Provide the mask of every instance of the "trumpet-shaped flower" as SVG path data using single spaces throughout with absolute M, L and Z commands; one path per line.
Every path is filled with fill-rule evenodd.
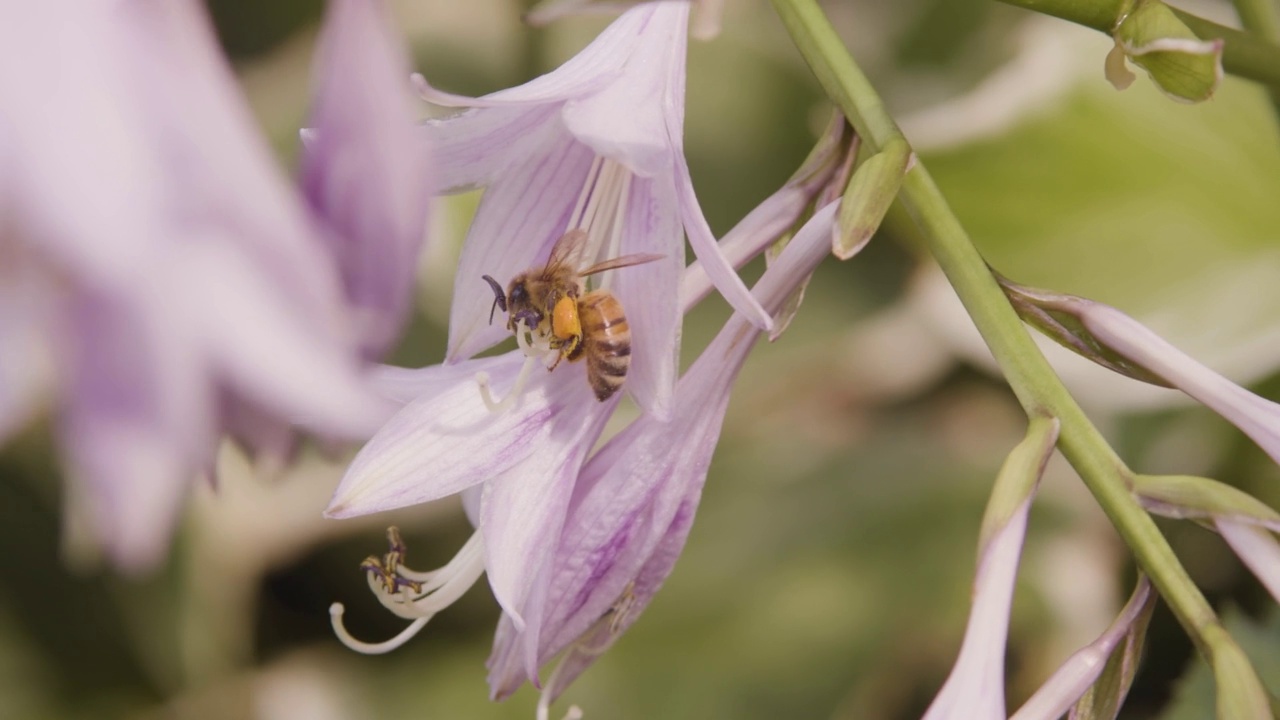
M 1151 591 L 1150 583 L 1144 576 L 1140 580 L 1129 601 L 1109 627 L 1093 642 L 1072 654 L 1046 682 L 1011 716 L 1009 720 L 1056 720 L 1068 712 L 1097 682 L 1107 668 L 1108 661 L 1119 650 L 1121 682 L 1108 688 L 1114 695 L 1099 700 L 1118 708 L 1129 688 L 1142 647 L 1141 638 L 1154 605 L 1155 596 Z
M 1196 361 L 1129 316 L 1109 306 L 1080 299 L 1078 312 L 1081 322 L 1093 337 L 1114 352 L 1165 381 L 1221 415 L 1255 441 L 1276 462 L 1280 463 L 1280 405 L 1250 392 Z
M 196 474 L 210 468 L 220 428 L 241 409 L 340 437 L 369 433 L 386 411 L 361 380 L 334 269 L 313 231 L 305 210 L 276 168 L 243 103 L 198 2 L 179 0 L 163 3 L 26 3 L 0 9 L 0 86 L 7 108 L 0 122 L 0 202 L 9 210 L 0 242 L 0 382 L 0 412 L 12 412 L 26 396 L 10 388 L 35 378 L 53 381 L 61 443 L 72 494 L 87 500 L 93 529 L 115 561 L 130 568 L 144 568 L 160 557 L 186 487 Z
M 1251 438 L 1276 462 L 1280 464 L 1280 405 L 1248 391 L 1192 358 L 1128 315 L 1113 307 L 1076 296 L 1031 288 L 1001 279 L 1005 292 L 1026 320 L 1069 349 L 1103 366 L 1134 378 L 1178 389 L 1222 416 Z
M 447 566 L 424 574 L 404 566 L 404 548 L 393 532 L 390 552 L 364 564 L 373 593 L 392 613 L 414 622 L 395 638 L 378 644 L 365 644 L 347 634 L 341 622 L 342 605 L 331 608 L 335 631 L 348 646 L 366 653 L 390 651 L 416 634 L 434 614 L 451 604 L 487 570 L 495 594 L 505 611 L 500 637 L 504 632 L 525 632 L 536 637 L 548 611 L 547 598 L 555 577 L 550 564 L 565 541 L 565 516 L 584 486 L 580 481 L 582 460 L 597 438 L 617 399 L 597 403 L 580 366 L 569 364 L 552 374 L 535 370 L 545 348 L 530 346 L 533 334 L 523 328 L 515 336 L 523 351 L 418 370 L 383 367 L 378 380 L 385 395 L 405 406 L 359 454 L 338 489 L 327 513 L 330 517 L 349 517 L 419 503 L 461 491 L 464 506 L 478 532 Z M 655 476 L 636 487 L 662 487 L 665 494 L 686 492 L 685 531 L 697 496 L 689 487 L 700 465 L 704 471 L 717 433 L 733 372 L 699 384 L 696 397 L 682 394 L 678 422 L 668 423 L 646 414 L 638 435 L 656 459 L 672 447 L 683 447 L 678 457 L 691 459 L 694 476 Z M 761 252 L 791 226 L 836 170 L 840 127 L 824 138 L 795 176 L 734 228 L 720 243 L 736 265 Z M 645 549 L 652 560 L 638 587 L 655 589 L 671 567 L 654 558 L 675 557 L 683 544 L 683 531 L 677 522 L 660 542 L 666 553 Z M 679 310 L 686 312 L 712 290 L 711 279 L 700 263 L 687 268 L 680 282 Z M 819 240 L 832 226 L 834 207 L 823 210 L 802 237 L 814 265 L 825 253 Z M 771 270 L 757 291 L 776 286 L 783 270 Z M 739 365 L 751 342 L 736 345 L 731 367 Z M 507 399 L 496 404 L 489 397 L 490 386 L 504 393 Z M 698 372 L 709 375 L 714 364 L 707 356 Z M 704 440 L 691 447 L 685 441 L 694 435 Z M 744 337 L 754 333 L 739 319 Z M 714 426 L 689 430 L 703 420 Z M 773 303 L 776 288 L 763 296 Z
M 302 187 L 313 210 L 326 226 L 325 238 L 337 262 L 349 303 L 357 310 L 361 348 L 366 359 L 378 360 L 397 342 L 410 311 L 430 196 L 428 148 L 421 143 L 405 93 L 410 72 L 406 47 L 392 29 L 382 3 L 369 0 L 339 0 L 330 4 L 316 65 L 310 128 L 303 133 Z
M 479 507 L 475 517 L 484 552 L 472 554 L 466 567 L 473 582 L 485 568 L 497 599 L 509 616 L 522 626 L 529 602 L 537 602 L 542 562 L 557 539 L 581 462 L 599 435 L 617 400 L 597 403 L 579 365 L 522 379 L 532 366 L 519 352 L 415 370 L 387 369 L 382 378 L 386 394 L 407 404 L 357 453 L 325 515 L 338 519 L 421 503 L 480 487 Z M 477 390 L 474 377 L 483 372 L 499 390 L 525 385 L 516 403 L 500 412 L 494 412 Z
M 687 539 L 728 404 L 730 389 L 761 330 L 736 313 L 680 380 L 675 395 L 675 410 L 669 423 L 644 415 L 601 448 L 583 467 L 552 562 L 549 591 L 538 616 L 526 614 L 523 630 L 505 617 L 500 623 L 490 664 L 490 688 L 495 699 L 509 695 L 527 678 L 536 681 L 538 667 L 566 649 L 570 652 L 544 691 L 544 703 L 549 702 L 637 619 L 671 571 Z M 762 306 L 776 313 L 830 251 L 830 234 L 838 202 L 816 213 L 759 281 L 753 293 Z
M 924 715 L 924 720 L 943 720 L 951 718 L 1002 720 L 1006 717 L 1004 693 L 1004 659 L 1010 609 L 1031 503 L 1036 485 L 1057 440 L 1058 424 L 1057 419 L 1037 418 L 1032 420 L 1026 439 L 1010 454 L 996 482 L 983 522 L 971 612 L 959 656 L 950 675 Z
M 633 339 L 633 357 L 626 387 L 642 408 L 667 417 L 676 376 L 681 320 L 677 289 L 684 264 L 682 229 L 713 282 L 735 307 L 760 327 L 772 323 L 720 253 L 696 200 L 683 151 L 684 82 L 689 6 L 685 0 L 662 0 L 642 4 L 627 11 L 584 50 L 555 71 L 523 85 L 474 99 L 443 93 L 421 81 L 423 97 L 438 104 L 470 109 L 460 114 L 426 124 L 424 131 L 435 145 L 439 184 L 448 191 L 486 187 L 462 252 L 451 315 L 448 362 L 458 362 L 506 338 L 505 328 L 488 323 L 493 296 L 480 277 L 487 274 L 503 284 L 547 256 L 554 242 L 569 231 L 582 230 L 587 236 L 584 265 L 623 254 L 659 254 L 664 259 L 620 273 L 605 281 L 625 307 Z

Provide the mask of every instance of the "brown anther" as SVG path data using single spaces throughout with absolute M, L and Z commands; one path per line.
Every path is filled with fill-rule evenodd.
M 397 527 L 391 526 L 387 531 L 389 550 L 381 559 L 376 556 L 370 556 L 360 563 L 360 569 L 375 575 L 388 594 L 396 594 L 403 588 L 409 588 L 414 594 L 422 593 L 420 582 L 410 580 L 400 575 L 400 568 L 405 559 L 407 548 Z

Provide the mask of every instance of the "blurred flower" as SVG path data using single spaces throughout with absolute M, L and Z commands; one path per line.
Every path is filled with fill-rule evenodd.
M 996 481 L 983 521 L 971 612 L 959 656 L 950 675 L 924 715 L 924 720 L 941 720 L 949 718 L 1004 720 L 1006 716 L 1004 692 L 1004 661 L 1010 609 L 1031 502 L 1040 476 L 1056 442 L 1058 431 L 1057 419 L 1033 418 L 1025 440 L 1017 446 L 1006 461 Z
M 357 309 L 361 348 L 366 359 L 377 360 L 394 346 L 410 313 L 430 194 L 427 150 L 412 119 L 414 114 L 405 94 L 410 73 L 407 48 L 391 26 L 383 3 L 372 0 L 337 0 L 330 3 L 315 64 L 311 127 L 303 132 L 302 186 L 311 206 L 330 231 L 323 235 L 336 259 L 349 303 Z
M 383 406 L 362 383 L 334 270 L 299 203 L 258 135 L 198 2 L 183 0 L 163 3 L 35 3 L 10 5 L 0 12 L 0 90 L 6 101 L 0 124 L 0 203 L 6 210 L 0 241 L 1 378 L 6 384 L 53 378 L 62 450 L 72 491 L 88 500 L 92 526 L 113 560 L 129 569 L 143 569 L 160 559 L 190 479 L 211 468 L 220 426 L 246 407 L 259 417 L 297 422 L 316 432 L 341 437 L 365 436 L 386 416 Z M 28 411 L 22 395 L 7 388 L 0 392 L 0 412 Z M 17 426 L 10 416 L 0 426 Z
M 549 590 L 538 616 L 527 612 L 523 629 L 505 616 L 500 622 L 490 663 L 490 686 L 494 699 L 506 698 L 527 678 L 536 681 L 538 667 L 567 649 L 568 653 L 544 689 L 544 704 L 550 703 L 637 619 L 671 571 L 690 530 L 735 379 L 761 330 L 736 313 L 680 380 L 675 395 L 675 411 L 669 423 L 647 415 L 634 422 L 592 456 L 581 472 L 552 563 Z M 758 283 L 753 294 L 763 307 L 776 312 L 830 252 L 833 221 L 839 202 L 820 210 L 789 243 Z
M 718 249 L 697 202 L 683 152 L 684 79 L 689 5 L 682 0 L 643 3 L 627 11 L 584 50 L 555 71 L 521 86 L 474 99 L 439 92 L 421 81 L 423 96 L 436 104 L 472 108 L 458 115 L 426 124 L 426 134 L 436 145 L 440 186 L 451 191 L 486 186 L 462 252 L 451 315 L 448 362 L 458 362 L 506 338 L 505 328 L 488 323 L 494 296 L 479 278 L 486 273 L 504 282 L 546 257 L 555 241 L 572 229 L 588 233 L 584 264 L 624 254 L 653 253 L 666 258 L 619 274 L 605 282 L 627 309 L 634 354 L 626 388 L 643 408 L 666 418 L 676 377 L 681 320 L 677 291 L 684 258 L 681 225 L 712 280 L 738 310 L 763 328 L 771 323 Z

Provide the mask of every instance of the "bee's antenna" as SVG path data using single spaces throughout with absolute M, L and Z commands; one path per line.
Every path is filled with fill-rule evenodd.
M 505 312 L 507 311 L 507 303 L 505 294 L 500 284 L 490 276 L 483 274 L 482 279 L 489 284 L 493 291 L 495 296 L 494 302 L 490 312 L 489 323 L 492 323 L 493 316 L 495 309 L 499 307 Z

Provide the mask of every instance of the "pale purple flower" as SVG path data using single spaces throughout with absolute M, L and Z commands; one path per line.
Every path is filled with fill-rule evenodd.
M 1008 720 L 1056 720 L 1065 714 L 1095 685 L 1115 651 L 1124 652 L 1125 674 L 1130 679 L 1139 658 L 1140 643 L 1135 636 L 1136 631 L 1139 636 L 1152 609 L 1155 598 L 1148 579 L 1142 576 L 1130 599 L 1112 623 L 1095 641 L 1073 653 L 1035 693 L 1011 716 Z M 1129 688 L 1127 683 L 1116 689 L 1122 694 L 1116 699 L 1118 705 Z
M 673 416 L 667 423 L 646 414 L 601 448 L 582 468 L 552 563 L 548 592 L 536 616 L 530 607 L 523 630 L 505 616 L 500 622 L 490 663 L 490 687 L 494 698 L 504 698 L 527 678 L 536 680 L 538 667 L 566 649 L 570 650 L 544 690 L 544 704 L 551 701 L 637 619 L 671 571 L 687 539 L 728 404 L 730 389 L 761 330 L 736 313 L 681 379 L 676 390 Z M 830 252 L 830 234 L 838 202 L 821 209 L 795 237 L 758 283 L 753 293 L 763 307 L 775 312 Z
M 563 522 L 575 476 L 617 401 L 597 402 L 579 364 L 531 375 L 512 406 L 496 413 L 477 390 L 475 374 L 485 372 L 497 388 L 513 388 L 532 365 L 518 352 L 413 371 L 390 369 L 383 374 L 385 393 L 407 404 L 358 452 L 325 514 L 332 518 L 344 518 L 407 506 L 453 495 L 483 483 L 476 521 L 484 550 L 466 567 L 472 582 L 484 568 L 495 595 L 505 612 L 522 625 L 528 603 L 537 601 L 537 582 L 546 554 L 543 548 L 553 545 Z
M 1139 475 L 1134 478 L 1134 489 L 1145 508 L 1152 513 L 1179 519 L 1191 519 L 1214 526 L 1237 555 L 1274 597 L 1280 603 L 1280 545 L 1273 534 L 1280 531 L 1280 514 L 1265 503 L 1234 487 L 1206 478 L 1187 476 L 1155 476 Z
M 160 559 L 184 494 L 195 475 L 211 468 L 221 423 L 240 408 L 339 437 L 368 434 L 386 412 L 361 380 L 337 279 L 306 214 L 254 126 L 198 2 L 179 0 L 163 3 L 24 3 L 0 10 L 0 92 L 6 107 L 0 118 L 0 205 L 6 209 L 0 244 L 0 349 L 0 413 L 23 407 L 25 396 L 11 387 L 35 379 L 52 385 L 70 492 L 86 499 L 94 532 L 116 563 L 137 570 Z
M 681 320 L 677 289 L 684 262 L 682 228 L 713 281 L 735 307 L 762 328 L 771 322 L 720 253 L 696 200 L 683 152 L 684 77 L 689 5 L 683 0 L 661 0 L 632 7 L 563 67 L 523 85 L 474 99 L 442 93 L 421 82 L 424 97 L 438 104 L 472 108 L 461 114 L 425 125 L 425 134 L 435 143 L 439 184 L 448 191 L 486 187 L 461 255 L 451 314 L 448 362 L 458 362 L 503 340 L 509 334 L 501 323 L 488 323 L 494 294 L 479 278 L 488 274 L 502 283 L 546 259 L 554 242 L 570 230 L 583 229 L 589 238 L 583 264 L 621 255 L 650 252 L 664 259 L 613 274 L 604 281 L 627 309 L 634 351 L 626 388 L 643 408 L 664 417 L 671 412 L 670 400 L 676 377 Z
M 646 0 L 543 0 L 525 13 L 524 18 L 527 23 L 534 26 L 545 25 L 568 15 L 605 14 L 618 13 Z M 691 26 L 691 34 L 701 40 L 710 40 L 719 35 L 724 7 L 724 0 L 691 0 L 694 7 L 694 16 Z
M 1163 380 L 1218 413 L 1255 441 L 1275 462 L 1280 463 L 1280 405 L 1250 392 L 1196 361 L 1129 316 L 1112 307 L 1080 298 L 1071 298 L 1069 311 L 1076 315 L 1089 333 L 1107 348 Z
M 1006 716 L 1004 692 L 1004 661 L 1010 611 L 1019 562 L 1035 487 L 1057 439 L 1058 421 L 1037 418 L 1024 441 L 1012 453 L 1002 469 L 989 503 L 980 541 L 971 612 L 959 655 L 950 675 L 924 715 L 924 720 L 1004 720 Z
M 477 533 L 447 567 L 430 573 L 417 573 L 401 565 L 371 570 L 370 582 L 376 596 L 393 612 L 414 622 L 394 639 L 373 646 L 356 640 L 344 632 L 340 603 L 332 608 L 335 630 L 347 645 L 364 652 L 383 652 L 403 644 L 487 570 L 495 594 L 514 626 L 523 627 L 530 608 L 537 611 L 544 601 L 549 572 L 546 566 L 559 543 L 570 498 L 584 458 L 616 404 L 616 398 L 602 404 L 591 394 L 582 366 L 567 363 L 550 375 L 531 361 L 525 333 L 516 335 L 525 351 L 415 370 L 384 367 L 378 377 L 384 395 L 405 406 L 358 455 L 338 488 L 327 514 L 331 517 L 350 517 L 407 506 L 460 492 Z M 732 230 L 721 243 L 735 264 L 745 263 L 789 229 L 832 173 L 838 138 L 828 138 L 794 177 Z M 682 314 L 712 290 L 709 277 L 697 263 L 687 269 L 680 284 L 680 307 Z M 380 583 L 391 577 L 422 583 L 419 587 L 393 587 L 389 592 Z M 489 398 L 490 385 L 507 397 L 499 404 Z
M 1235 553 L 1258 579 L 1276 601 L 1280 604 L 1280 545 L 1272 531 L 1277 529 L 1237 519 L 1225 518 L 1216 518 L 1214 523 L 1219 532 Z
M 1222 416 L 1251 438 L 1276 462 L 1280 464 L 1280 405 L 1250 392 L 1192 358 L 1128 315 L 1113 307 L 1076 296 L 1025 287 L 1001 278 L 1001 285 L 1025 319 L 1067 348 L 1103 366 L 1134 378 L 1178 389 Z
M 301 183 L 311 207 L 328 229 L 324 236 L 339 267 L 348 301 L 358 311 L 358 329 L 363 355 L 370 360 L 380 359 L 397 341 L 410 312 L 431 191 L 427 147 L 421 142 L 407 94 L 410 72 L 408 52 L 401 37 L 392 28 L 383 3 L 376 0 L 336 0 L 330 3 L 319 45 L 309 130 L 305 130 Z

